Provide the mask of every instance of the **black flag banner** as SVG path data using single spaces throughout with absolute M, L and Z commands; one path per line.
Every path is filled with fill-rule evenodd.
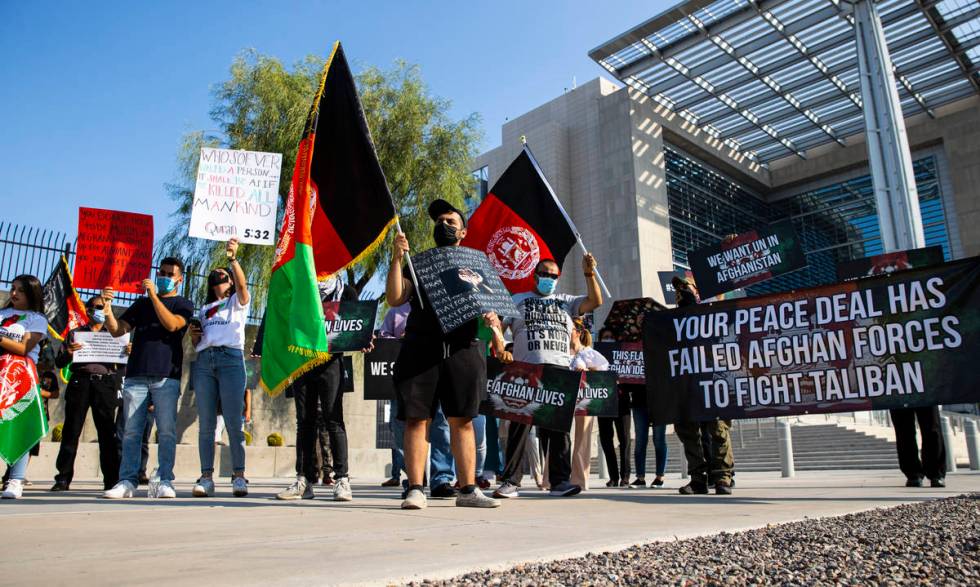
M 976 367 L 980 346 L 980 256 L 938 265 L 803 290 L 648 313 L 644 322 L 644 346 L 649 411 L 654 424 L 881 409 L 975 402 L 980 398 L 980 372 Z

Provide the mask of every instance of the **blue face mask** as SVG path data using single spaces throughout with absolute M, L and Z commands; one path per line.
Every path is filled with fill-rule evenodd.
M 157 276 L 155 282 L 158 294 L 167 294 L 173 291 L 176 287 L 176 283 L 173 278 L 166 276 Z
M 549 277 L 544 277 L 536 276 L 537 291 L 546 296 L 553 294 L 557 286 L 557 279 Z
M 98 324 L 103 324 L 105 321 L 105 314 L 103 310 L 96 310 L 91 313 L 91 319 L 93 323 Z

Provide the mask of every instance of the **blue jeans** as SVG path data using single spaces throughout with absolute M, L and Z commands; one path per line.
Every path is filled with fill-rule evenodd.
M 246 375 L 242 350 L 228 347 L 209 347 L 200 352 L 192 368 L 193 384 L 199 419 L 199 451 L 202 474 L 210 474 L 214 472 L 215 434 L 218 405 L 220 404 L 229 439 L 233 473 L 243 473 L 245 469 L 244 402 Z
M 632 409 L 632 413 L 636 443 L 634 449 L 634 462 L 637 478 L 644 478 L 646 469 L 646 458 L 650 427 L 649 418 L 646 407 Z M 665 425 L 653 426 L 653 441 L 656 454 L 656 476 L 662 477 L 665 472 L 668 457 Z
M 396 417 L 398 406 L 397 399 L 392 399 L 389 404 L 390 408 L 389 413 L 390 418 L 389 427 L 393 437 L 393 446 L 391 449 L 391 456 L 392 462 L 391 477 L 399 480 L 402 471 L 406 471 L 404 457 L 404 433 L 405 423 Z
M 30 458 L 30 453 L 26 454 L 20 459 L 11 465 L 9 465 L 8 476 L 10 480 L 19 480 L 23 481 L 25 478 Z
M 486 422 L 486 416 L 481 414 L 473 419 L 473 424 L 475 436 L 476 452 L 475 471 L 475 475 L 478 480 L 483 474 L 487 453 Z
M 454 468 L 455 464 L 453 455 L 451 451 L 450 432 L 448 421 L 443 412 L 441 406 L 439 406 L 430 424 L 429 433 L 429 439 L 431 447 L 430 464 L 430 489 L 446 483 L 453 483 L 455 476 Z
M 119 479 L 137 485 L 141 459 L 141 446 L 148 415 L 148 401 L 152 398 L 158 438 L 158 473 L 161 481 L 173 481 L 176 446 L 176 421 L 178 400 L 180 395 L 180 381 L 169 378 L 127 377 L 123 389 L 123 409 L 126 414 Z
M 504 469 L 505 457 L 503 448 L 499 441 L 499 424 L 496 418 L 490 417 L 485 420 L 485 432 L 487 447 L 487 454 L 484 463 L 483 469 L 492 471 L 496 475 L 500 475 Z

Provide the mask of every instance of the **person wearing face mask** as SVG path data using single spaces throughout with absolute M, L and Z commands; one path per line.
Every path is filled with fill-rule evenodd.
M 406 322 L 404 341 L 395 364 L 393 377 L 398 405 L 398 418 L 404 421 L 404 454 L 408 485 L 401 508 L 415 510 L 425 508 L 427 503 L 423 488 L 424 467 L 428 452 L 430 426 L 439 407 L 449 421 L 451 450 L 454 456 L 460 490 L 455 502 L 458 507 L 499 507 L 499 501 L 483 495 L 476 482 L 476 445 L 473 419 L 478 415 L 479 405 L 486 392 L 485 344 L 478 340 L 478 319 L 473 319 L 449 333 L 443 333 L 431 303 L 417 285 L 403 275 L 402 261 L 410 246 L 404 234 L 398 234 L 394 240 L 393 252 L 386 284 L 386 301 L 392 308 L 410 302 L 411 309 Z M 444 200 L 438 199 L 429 204 L 428 213 L 434 222 L 433 237 L 437 246 L 458 246 L 466 233 L 465 219 L 460 211 Z M 496 318 L 496 314 L 486 314 L 483 321 Z
M 87 362 L 73 364 L 70 379 L 65 390 L 65 416 L 60 446 L 56 462 L 57 473 L 51 491 L 68 491 L 72 481 L 79 437 L 82 431 L 88 411 L 91 410 L 98 439 L 101 471 L 105 490 L 112 488 L 118 480 L 119 468 L 119 455 L 116 443 L 115 416 L 119 404 L 118 389 L 117 364 Z M 63 368 L 72 362 L 74 353 L 84 346 L 74 340 L 77 332 L 101 332 L 106 319 L 104 298 L 99 295 L 90 298 L 86 303 L 88 323 L 69 332 L 54 362 L 58 368 Z
M 571 340 L 574 329 L 573 319 L 596 309 L 604 303 L 595 272 L 597 260 L 588 252 L 581 261 L 588 292 L 587 296 L 575 296 L 555 293 L 560 275 L 560 268 L 554 259 L 542 259 L 534 270 L 536 285 L 534 291 L 518 294 L 513 297 L 521 318 L 508 318 L 494 331 L 493 346 L 496 353 L 504 351 L 503 331 L 509 327 L 513 336 L 513 357 L 515 361 L 536 364 L 546 364 L 567 368 L 572 347 Z M 573 496 L 581 492 L 581 486 L 571 483 L 571 443 L 569 431 L 555 431 L 539 427 L 537 433 L 547 457 L 550 495 L 557 497 Z M 511 498 L 518 497 L 523 465 L 523 457 L 528 439 L 529 426 L 511 421 L 509 426 L 504 481 L 493 494 L 497 497 Z
M 137 486 L 141 459 L 141 445 L 148 415 L 148 402 L 152 401 L 158 438 L 158 471 L 160 482 L 156 495 L 150 497 L 175 498 L 176 493 L 173 487 L 177 434 L 176 429 L 177 412 L 183 363 L 183 339 L 194 312 L 193 303 L 176 293 L 184 278 L 183 262 L 174 257 L 162 258 L 155 280 L 146 279 L 141 283 L 147 296 L 137 299 L 117 320 L 113 313 L 111 304 L 115 294 L 113 287 L 105 287 L 102 291 L 105 315 L 105 330 L 116 337 L 132 332 L 131 350 L 123 390 L 123 409 L 126 413 L 118 484 L 102 495 L 109 499 L 133 498 Z
M 709 494 L 709 482 L 714 484 L 716 495 L 732 495 L 732 478 L 734 463 L 730 433 L 731 420 L 714 420 L 705 422 L 679 422 L 674 425 L 675 432 L 683 444 L 690 480 L 689 484 L 680 488 L 679 492 L 684 495 Z M 699 292 L 693 280 L 675 276 L 672 280 L 678 307 L 681 308 L 700 304 Z M 702 440 L 703 434 L 711 438 L 710 446 L 705 446 Z
M 228 434 L 232 466 L 232 488 L 234 497 L 244 497 L 249 493 L 245 472 L 244 402 L 246 385 L 246 376 L 243 352 L 250 297 L 244 272 L 236 257 L 239 244 L 234 238 L 227 243 L 226 251 L 230 264 L 228 268 L 216 268 L 209 274 L 206 302 L 191 325 L 191 337 L 198 355 L 192 369 L 193 384 L 199 419 L 199 453 L 201 465 L 201 475 L 191 493 L 196 497 L 212 497 L 216 491 L 213 478 L 215 435 L 219 405 L 223 407 L 223 416 Z

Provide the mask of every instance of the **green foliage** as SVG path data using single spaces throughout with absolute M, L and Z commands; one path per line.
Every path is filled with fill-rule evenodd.
M 277 432 L 273 432 L 267 436 L 267 445 L 271 447 L 279 447 L 284 446 L 284 439 L 282 435 Z
M 178 254 L 199 273 L 206 273 L 210 267 L 224 265 L 223 243 L 187 238 L 200 147 L 207 146 L 283 153 L 278 226 L 281 222 L 299 141 L 325 60 L 311 55 L 287 69 L 278 59 L 247 50 L 233 60 L 229 78 L 214 88 L 211 115 L 216 131 L 193 131 L 184 136 L 178 152 L 176 182 L 167 186 L 176 206 L 169 231 L 162 240 L 159 253 Z M 419 251 L 432 246 L 431 225 L 425 212 L 429 200 L 442 197 L 463 209 L 464 198 L 473 187 L 469 166 L 480 136 L 478 115 L 474 114 L 458 122 L 449 116 L 450 102 L 430 95 L 417 66 L 398 61 L 390 71 L 367 67 L 356 78 L 365 114 L 404 229 L 414 250 Z M 238 255 L 259 300 L 265 295 L 275 247 L 242 244 Z M 387 245 L 347 273 L 346 280 L 360 292 L 378 271 L 386 272 L 391 236 Z

